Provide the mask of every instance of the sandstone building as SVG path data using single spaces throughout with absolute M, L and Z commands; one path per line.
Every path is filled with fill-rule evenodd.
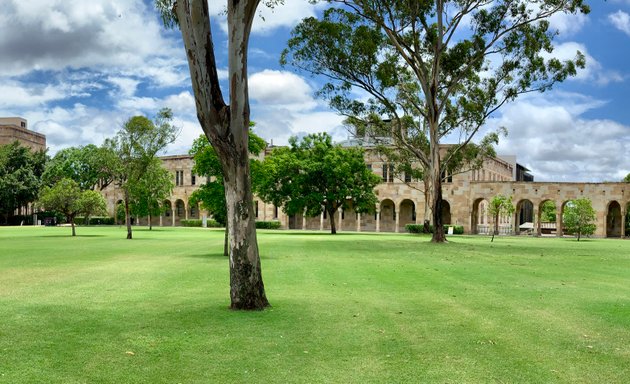
M 40 133 L 28 130 L 28 125 L 27 120 L 19 117 L 6 117 L 4 118 L 0 118 L 0 145 L 10 144 L 17 140 L 21 144 L 35 151 L 46 150 L 46 136 Z
M 516 209 L 513 217 L 501 219 L 500 228 L 502 233 L 520 234 L 525 233 L 562 235 L 562 211 L 569 200 L 582 197 L 590 198 L 597 214 L 595 235 L 601 237 L 625 237 L 623 222 L 630 204 L 630 183 L 573 183 L 535 182 L 533 176 L 511 156 L 501 156 L 485 161 L 481 169 L 453 175 L 445 175 L 443 186 L 444 205 L 442 215 L 444 223 L 463 226 L 466 234 L 489 233 L 493 223 L 486 211 L 490 200 L 498 194 L 512 196 Z M 404 232 L 406 224 L 423 222 L 425 211 L 425 199 L 422 191 L 423 183 L 411 180 L 404 175 L 403 180 L 394 176 L 389 165 L 385 162 L 370 148 L 366 148 L 366 164 L 383 180 L 375 189 L 379 201 L 374 214 L 361 214 L 354 212 L 352 208 L 341 210 L 335 214 L 338 231 Z M 192 173 L 193 159 L 187 155 L 162 157 L 164 165 L 172 174 L 176 185 L 170 198 L 165 201 L 166 209 L 162 216 L 153 218 L 153 225 L 179 225 L 182 219 L 200 219 L 205 213 L 189 202 L 190 194 L 206 180 Z M 278 220 L 285 229 L 329 230 L 329 220 L 325 214 L 313 218 L 300 215 L 288 216 L 279 208 L 255 198 L 254 207 L 257 220 Z M 557 211 L 557 223 L 541 223 L 542 204 L 552 201 Z M 122 195 L 112 187 L 105 190 L 110 212 L 115 212 L 116 203 L 122 200 Z M 139 224 L 146 224 L 146 218 L 139 220 Z

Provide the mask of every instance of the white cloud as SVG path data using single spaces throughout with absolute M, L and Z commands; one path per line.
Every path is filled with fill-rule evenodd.
M 151 9 L 141 0 L 34 0 L 30 1 L 8 0 L 3 3 L 0 25 L 0 76 L 16 76 L 28 74 L 32 71 L 59 71 L 65 69 L 91 68 L 97 71 L 118 72 L 129 70 L 152 79 L 159 85 L 180 84 L 186 76 L 184 51 L 176 40 L 165 38 L 164 29 Z
M 609 14 L 608 19 L 612 24 L 616 28 L 630 36 L 630 15 L 627 13 L 620 10 L 615 13 Z
M 575 34 L 582 30 L 588 21 L 588 16 L 581 13 L 574 14 L 566 13 L 557 13 L 552 15 L 548 20 L 550 24 L 550 29 L 558 32 L 561 38 L 567 37 Z
M 269 107 L 279 107 L 294 110 L 309 110 L 314 108 L 318 103 L 312 98 L 313 90 L 309 84 L 301 77 L 290 72 L 273 70 L 267 69 L 249 76 L 249 94 L 252 101 L 264 104 Z
M 291 28 L 298 24 L 302 19 L 307 17 L 316 16 L 316 10 L 328 6 L 324 3 L 312 4 L 303 0 L 285 0 L 283 4 L 276 5 L 272 8 L 268 7 L 261 3 L 258 8 L 258 14 L 253 21 L 252 30 L 252 34 L 267 35 L 280 28 Z M 209 1 L 209 10 L 210 14 L 218 18 L 223 32 L 227 33 L 228 29 L 225 14 L 225 2 Z
M 577 75 L 571 79 L 586 81 L 592 81 L 601 86 L 606 85 L 612 82 L 620 82 L 624 80 L 624 77 L 616 71 L 609 70 L 605 70 L 601 64 L 592 56 L 588 53 L 588 49 L 584 44 L 575 42 L 564 42 L 554 47 L 554 51 L 546 57 L 554 57 L 561 60 L 570 60 L 575 58 L 578 51 L 582 53 L 585 57 L 586 64 L 585 68 L 577 70 Z
M 505 107 L 500 117 L 491 120 L 488 125 L 492 127 L 505 126 L 509 132 L 508 136 L 500 141 L 497 152 L 504 154 L 516 154 L 518 162 L 531 169 L 537 181 L 615 181 L 619 179 L 619 174 L 628 171 L 623 168 L 625 154 L 630 153 L 630 127 L 607 119 L 588 119 L 581 116 L 584 112 L 602 105 L 602 101 L 590 100 L 585 96 L 557 93 L 544 96 L 525 98 Z

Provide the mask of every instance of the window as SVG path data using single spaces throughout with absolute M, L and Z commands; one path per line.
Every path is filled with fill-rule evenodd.
M 190 209 L 190 215 L 191 217 L 195 217 L 196 215 L 196 210 L 194 206 L 191 206 Z
M 274 206 L 274 219 L 277 219 L 278 217 L 278 207 L 276 206 Z
M 183 171 L 179 170 L 177 171 L 176 172 L 176 186 L 182 186 L 184 182 L 184 176 Z
M 390 163 L 383 163 L 382 176 L 383 183 L 384 182 L 393 182 L 394 169 L 394 165 Z
M 341 214 L 341 219 L 344 220 L 345 218 L 345 211 L 343 208 Z
M 452 176 L 451 174 L 447 174 L 446 171 L 442 171 L 441 174 L 442 181 L 446 183 L 451 183 L 452 181 Z
M 196 176 L 195 174 L 191 172 L 191 184 L 192 186 L 196 185 Z
M 20 123 L 22 128 L 26 128 L 26 123 L 24 122 L 22 122 Z
M 371 164 L 366 164 L 366 166 L 368 169 L 368 170 L 372 171 L 372 164 L 370 163 Z
M 412 180 L 411 174 L 407 172 L 405 172 L 404 176 L 404 180 L 406 183 L 410 183 Z
M 256 201 L 254 202 L 255 208 L 255 217 L 258 218 L 259 216 L 259 205 L 258 201 Z

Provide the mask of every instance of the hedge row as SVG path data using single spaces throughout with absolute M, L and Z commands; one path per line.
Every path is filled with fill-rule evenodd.
M 203 225 L 203 220 L 199 219 L 190 219 L 188 220 L 180 220 L 180 222 L 181 226 L 188 227 L 202 227 Z M 223 226 L 214 220 L 210 219 L 209 218 L 206 222 L 206 226 L 210 228 L 216 228 L 223 227 Z
M 405 227 L 408 233 L 433 233 L 433 226 L 429 224 L 429 232 L 425 231 L 424 224 L 406 224 Z M 444 225 L 444 234 L 448 233 L 449 226 L 453 228 L 453 234 L 459 235 L 464 234 L 464 230 L 463 226 L 459 225 Z
M 114 225 L 116 220 L 112 217 L 90 217 L 89 221 L 89 225 Z M 85 218 L 83 217 L 77 217 L 74 221 L 76 225 L 85 225 Z
M 281 225 L 282 224 L 278 221 L 256 221 L 256 228 L 259 229 L 280 229 Z

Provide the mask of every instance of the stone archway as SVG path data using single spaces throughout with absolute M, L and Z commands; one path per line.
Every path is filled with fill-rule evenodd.
M 180 225 L 182 219 L 183 221 L 186 217 L 186 209 L 184 201 L 180 199 L 177 199 L 175 203 L 175 207 L 174 211 L 175 211 L 174 221 L 175 225 Z
M 558 220 L 561 224 L 561 215 L 558 215 L 558 210 L 555 201 L 548 199 L 544 199 L 540 204 L 538 210 L 538 215 L 537 219 L 538 225 L 538 235 L 554 235 L 559 233 L 558 226 Z
M 390 199 L 386 199 L 381 201 L 379 211 L 380 224 L 379 224 L 381 232 L 394 232 L 396 219 L 395 220 L 396 212 L 396 207 L 394 202 Z
M 442 223 L 443 225 L 452 224 L 451 221 L 452 220 L 451 209 L 450 203 L 446 200 L 442 200 L 442 213 L 441 211 Z
M 620 204 L 616 201 L 611 201 L 608 206 L 606 217 L 606 237 L 621 237 L 622 233 L 622 228 L 623 222 L 621 212 L 621 208 Z
M 173 213 L 172 208 L 172 204 L 170 200 L 165 200 L 162 206 L 161 225 L 166 226 L 172 226 L 173 224 L 173 219 L 172 215 Z
M 515 232 L 513 232 L 517 234 L 524 233 L 532 233 L 535 228 L 535 222 L 540 220 L 535 220 L 534 215 L 534 206 L 531 200 L 527 199 L 522 199 L 516 204 L 515 213 Z
M 488 205 L 488 201 L 484 198 L 478 198 L 473 202 L 473 206 L 471 216 L 471 234 L 489 234 L 490 228 L 487 212 Z
M 407 224 L 416 224 L 416 204 L 412 200 L 406 199 L 401 201 L 399 211 L 399 223 L 400 231 L 404 232 Z

